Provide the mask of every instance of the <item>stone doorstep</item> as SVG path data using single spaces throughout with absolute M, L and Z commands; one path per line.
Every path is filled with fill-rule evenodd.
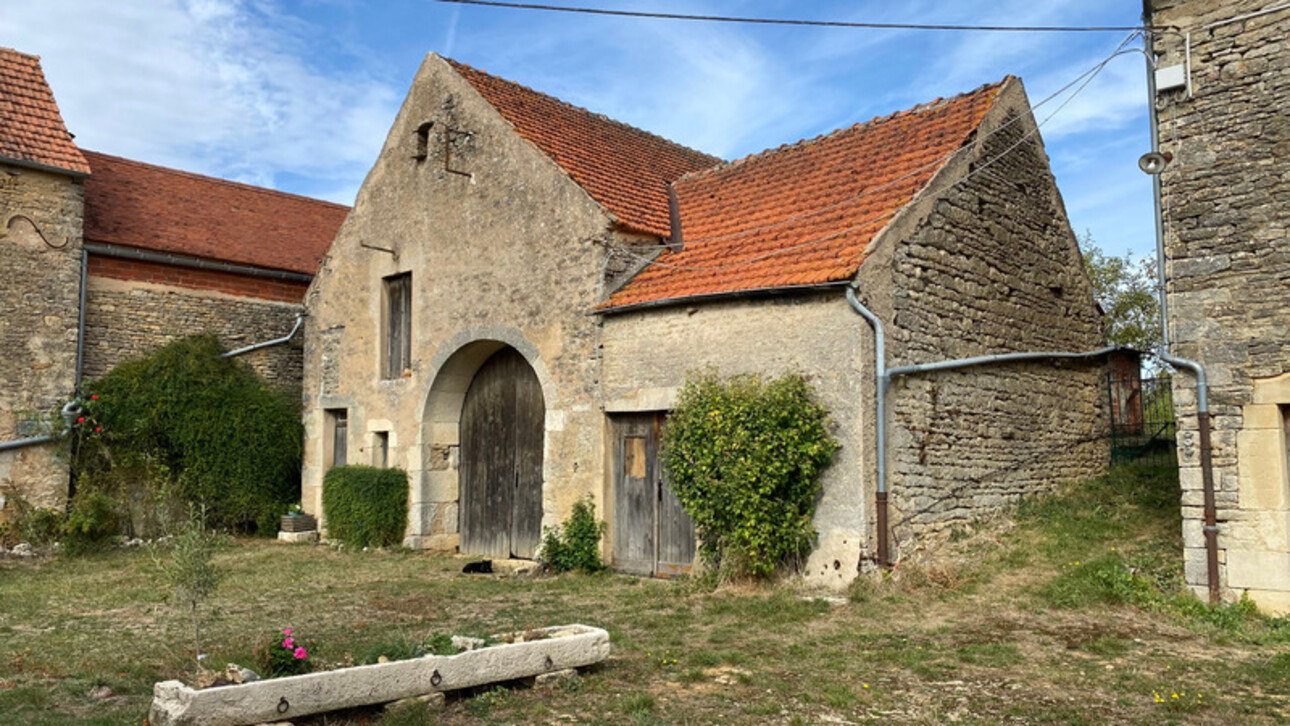
M 588 666 L 607 659 L 610 649 L 608 633 L 603 629 L 577 624 L 540 629 L 548 633 L 571 633 L 546 639 L 499 645 L 448 656 L 432 656 L 259 681 L 233 686 L 195 690 L 176 680 L 156 683 L 149 718 L 152 726 L 246 726 L 344 709 L 392 702 L 494 683 L 528 678 Z
M 319 533 L 316 529 L 311 531 L 293 532 L 279 531 L 277 535 L 277 539 L 282 542 L 293 543 L 311 543 L 319 541 Z

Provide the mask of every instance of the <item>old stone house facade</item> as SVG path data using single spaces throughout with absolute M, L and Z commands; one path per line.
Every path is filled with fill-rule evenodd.
M 36 56 L 0 48 L 0 520 L 14 495 L 35 506 L 62 508 L 68 496 L 68 472 L 54 442 L 46 441 L 61 405 L 73 398 L 82 376 L 100 376 L 123 359 L 148 352 L 179 336 L 214 332 L 229 349 L 287 335 L 303 310 L 301 303 L 314 270 L 349 208 L 79 149 L 68 132 Z M 246 359 L 268 379 L 286 387 L 300 386 L 302 344 L 250 352 Z
M 1151 0 L 1144 5 L 1151 25 L 1168 27 L 1153 39 L 1159 67 L 1180 70 L 1186 76 L 1183 87 L 1161 89 L 1156 100 L 1160 146 L 1174 157 L 1161 176 L 1166 256 L 1167 306 L 1173 354 L 1200 362 L 1208 373 L 1220 586 L 1228 598 L 1246 594 L 1270 612 L 1290 612 L 1290 468 L 1287 464 L 1290 436 L 1290 115 L 1286 110 L 1290 100 L 1290 8 L 1261 0 Z M 1179 450 L 1188 582 L 1203 593 L 1207 582 L 1202 483 L 1196 419 L 1196 387 L 1191 375 L 1174 377 L 1180 424 Z
M 829 410 L 841 449 L 827 471 L 815 523 L 821 538 L 805 569 L 824 585 L 850 582 L 875 543 L 875 335 L 846 299 L 848 288 L 885 323 L 888 366 L 1005 352 L 1094 350 L 1104 344 L 1100 318 L 1021 83 L 1015 79 L 727 163 L 432 53 L 419 70 L 380 154 L 309 290 L 304 381 L 306 436 L 303 493 L 305 508 L 320 515 L 324 471 L 339 462 L 399 465 L 411 473 L 409 546 L 502 557 L 532 557 L 542 528 L 562 521 L 576 499 L 589 494 L 610 526 L 606 553 L 620 570 L 664 574 L 690 565 L 694 536 L 669 494 L 657 461 L 658 432 L 689 371 L 710 366 L 725 374 L 804 372 Z M 898 551 L 919 534 L 982 515 L 1064 479 L 1098 473 L 1106 464 L 1104 389 L 1096 365 L 1029 362 L 903 377 L 889 392 L 891 527 Z

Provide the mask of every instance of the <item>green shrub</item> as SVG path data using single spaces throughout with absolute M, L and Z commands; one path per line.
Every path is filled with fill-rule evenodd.
M 595 573 L 605 569 L 600 553 L 600 543 L 606 529 L 605 522 L 596 520 L 594 504 L 589 496 L 575 502 L 570 516 L 561 526 L 544 529 L 544 536 L 540 551 L 541 558 L 557 573 L 577 570 L 588 573 Z
M 401 542 L 408 518 L 408 479 L 405 471 L 395 468 L 380 468 L 358 465 L 333 467 L 325 476 L 323 487 L 323 509 L 325 514 L 328 537 L 355 548 L 394 545 Z
M 42 508 L 34 508 L 27 512 L 23 518 L 21 525 L 21 534 L 23 539 L 36 546 L 48 546 L 61 539 L 66 527 L 67 515 L 54 509 Z
M 732 576 L 766 576 L 791 557 L 799 556 L 812 546 L 815 536 L 811 521 L 821 488 L 819 474 L 839 446 L 828 432 L 827 410 L 812 401 L 810 386 L 801 375 L 791 374 L 769 382 L 755 376 L 738 376 L 723 380 L 710 371 L 690 376 L 671 415 L 663 439 L 663 460 L 675 493 L 695 523 L 703 557 L 715 569 Z
M 100 491 L 77 492 L 70 505 L 70 510 L 64 526 L 63 548 L 66 553 L 76 555 L 83 554 L 97 550 L 110 539 L 119 534 L 120 528 L 119 511 L 121 503 Z
M 205 506 L 209 526 L 276 533 L 276 519 L 290 502 L 298 501 L 303 430 L 298 405 L 287 392 L 270 388 L 244 361 L 225 357 L 213 336 L 197 336 L 177 340 L 146 357 L 125 361 L 100 379 L 88 383 L 81 399 L 84 410 L 73 426 L 72 467 L 78 489 L 92 489 L 164 512 L 161 516 L 137 516 L 142 520 L 163 522 L 191 506 Z M 133 487 L 136 481 L 148 482 L 143 494 Z

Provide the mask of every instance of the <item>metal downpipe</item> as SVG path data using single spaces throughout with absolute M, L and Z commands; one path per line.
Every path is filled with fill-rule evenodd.
M 875 507 L 877 538 L 877 556 L 879 565 L 884 567 L 890 564 L 888 521 L 886 454 L 886 423 L 885 400 L 889 381 L 885 361 L 885 333 L 880 319 L 857 299 L 855 285 L 849 285 L 846 289 L 846 298 L 851 307 L 869 323 L 875 334 L 875 358 L 876 470 L 877 475 Z
M 1212 471 L 1211 428 L 1206 370 L 1199 362 L 1170 354 L 1170 337 L 1166 287 L 1164 222 L 1160 173 L 1154 173 L 1152 178 L 1157 274 L 1157 290 L 1161 327 L 1160 359 L 1173 366 L 1189 370 L 1195 375 L 1197 384 L 1197 413 L 1203 495 L 1203 523 L 1207 568 L 1207 585 L 1209 601 L 1216 604 L 1221 598 L 1217 541 L 1216 498 Z M 1149 29 L 1143 33 L 1148 96 L 1150 146 L 1153 153 L 1159 153 L 1159 140 L 1153 35 Z
M 224 353 L 222 357 L 229 358 L 239 356 L 257 350 L 287 343 L 295 336 L 302 324 L 306 313 L 301 312 L 297 314 L 296 320 L 294 325 L 290 332 L 285 336 L 267 341 L 250 345 Z
M 73 421 L 80 409 L 79 402 L 75 399 L 64 404 L 60 412 L 65 424 L 64 429 L 59 433 L 13 440 L 5 442 L 0 442 L 0 452 L 21 448 L 33 445 L 55 442 L 67 436 L 72 429 Z

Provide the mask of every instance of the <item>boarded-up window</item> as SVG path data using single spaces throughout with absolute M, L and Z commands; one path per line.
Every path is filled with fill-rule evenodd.
M 379 467 L 384 468 L 389 466 L 389 432 L 375 432 L 374 437 L 373 465 Z
M 385 300 L 384 323 L 383 378 L 399 378 L 411 372 L 411 272 L 384 278 L 384 292 Z

